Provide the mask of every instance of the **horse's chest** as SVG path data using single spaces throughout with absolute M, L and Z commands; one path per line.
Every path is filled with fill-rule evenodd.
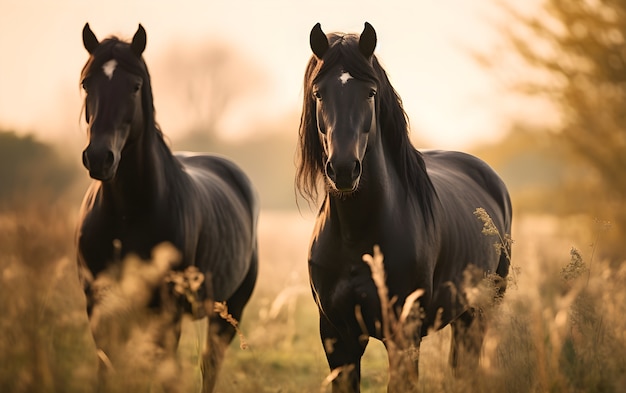
M 313 245 L 309 259 L 312 283 L 328 295 L 328 299 L 335 298 L 345 298 L 347 293 L 356 302 L 378 292 L 374 284 L 373 274 L 384 274 L 385 278 L 401 285 L 394 285 L 394 290 L 401 289 L 402 293 L 410 290 L 417 278 L 418 256 L 413 252 L 397 252 L 399 245 L 393 242 L 369 240 L 357 243 L 335 242 L 321 242 Z M 379 246 L 383 253 L 383 266 L 384 272 L 374 273 L 364 259 L 364 254 L 373 255 L 375 246 Z
M 349 242 L 336 233 L 328 232 L 319 233 L 311 248 L 309 264 L 311 280 L 319 305 L 331 319 L 343 319 L 345 315 L 354 315 L 355 306 L 363 313 L 364 320 L 375 321 L 379 316 L 380 308 L 379 289 L 387 291 L 389 299 L 396 297 L 397 304 L 402 304 L 404 298 L 417 289 L 429 290 L 432 285 L 432 266 L 431 259 L 420 245 L 420 239 L 416 236 L 411 236 L 407 227 L 405 232 L 391 236 L 387 234 L 374 232 L 371 236 L 364 237 L 357 242 Z M 374 246 L 379 246 L 382 256 L 383 272 L 374 273 L 362 258 L 365 254 L 374 255 Z M 384 282 L 384 288 L 377 288 L 372 277 L 375 273 L 381 275 L 379 282 Z
M 420 248 L 419 239 L 406 233 L 395 235 L 382 232 L 375 232 L 354 240 L 345 238 L 342 234 L 328 231 L 318 234 L 311 247 L 310 254 L 310 263 L 332 269 L 340 267 L 348 272 L 363 269 L 369 269 L 363 258 L 364 255 L 373 255 L 376 246 L 382 252 L 383 264 L 388 274 L 410 274 L 419 264 L 423 265 L 428 257 L 424 251 Z
M 346 316 L 353 314 L 356 308 L 368 314 L 380 310 L 376 286 L 373 281 L 370 270 L 364 262 L 358 265 L 346 266 L 337 265 L 333 268 L 313 264 L 309 265 L 311 281 L 319 307 L 324 310 L 325 314 L 333 320 L 342 319 Z
M 105 214 L 93 214 L 86 219 L 82 226 L 79 241 L 79 249 L 85 261 L 92 271 L 96 272 L 102 270 L 109 264 L 129 254 L 137 255 L 143 259 L 150 259 L 154 247 L 160 243 L 167 241 L 171 243 L 175 241 L 170 235 L 169 226 L 161 220 L 147 219 L 138 219 L 134 217 L 118 216 L 109 216 Z

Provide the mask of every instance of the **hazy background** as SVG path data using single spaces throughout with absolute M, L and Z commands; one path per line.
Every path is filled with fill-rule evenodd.
M 626 0 L 512 0 L 372 1 L 362 0 L 278 1 L 67 1 L 0 0 L 0 309 L 0 365 L 0 390 L 18 392 L 53 391 L 82 392 L 95 374 L 95 349 L 88 330 L 83 296 L 76 277 L 74 231 L 78 206 L 90 180 L 79 159 L 86 140 L 79 75 L 87 57 L 80 34 L 86 21 L 101 40 L 113 33 L 129 40 L 141 22 L 149 34 L 145 56 L 152 78 L 157 118 L 173 149 L 219 152 L 230 157 L 250 175 L 261 196 L 259 279 L 242 326 L 252 350 L 231 349 L 217 391 L 318 392 L 328 372 L 317 332 L 317 312 L 308 286 L 306 256 L 315 210 L 302 201 L 298 212 L 293 182 L 304 69 L 310 55 L 309 31 L 319 21 L 325 31 L 362 32 L 364 20 L 376 27 L 379 40 L 376 52 L 409 113 L 415 147 L 465 150 L 493 165 L 509 188 L 514 205 L 512 282 L 486 343 L 482 371 L 471 381 L 452 379 L 446 361 L 449 345 L 449 329 L 423 340 L 419 391 L 461 392 L 474 385 L 477 391 L 619 391 L 625 385 L 626 344 L 624 335 L 626 219 Z M 386 382 L 386 357 L 380 343 L 370 345 L 364 369 L 364 392 L 381 392 Z M 195 356 L 198 331 L 183 335 Z
M 86 142 L 79 74 L 87 58 L 80 32 L 87 21 L 100 40 L 112 34 L 129 40 L 141 22 L 147 30 L 148 42 L 144 55 L 151 73 L 158 121 L 174 150 L 210 151 L 225 154 L 241 165 L 257 185 L 264 209 L 290 210 L 297 207 L 293 183 L 296 142 L 302 98 L 302 76 L 310 56 L 309 29 L 319 21 L 325 31 L 361 32 L 365 20 L 373 24 L 378 34 L 377 54 L 403 101 L 411 122 L 412 138 L 416 147 L 464 150 L 482 157 L 500 173 L 510 189 L 517 217 L 524 214 L 580 215 L 614 223 L 615 243 L 626 224 L 626 181 L 621 173 L 626 163 L 626 144 L 621 107 L 626 104 L 625 1 L 602 1 L 571 4 L 563 0 L 535 0 L 522 3 L 502 0 L 458 1 L 388 1 L 324 0 L 313 3 L 282 0 L 256 1 L 125 1 L 93 2 L 61 0 L 55 2 L 0 0 L 0 154 L 0 201 L 5 208 L 23 197 L 25 189 L 40 195 L 39 185 L 46 185 L 55 196 L 77 206 L 89 180 L 80 163 L 80 153 Z
M 81 29 L 87 21 L 100 40 L 112 34 L 129 40 L 140 22 L 147 29 L 148 43 L 144 55 L 151 73 L 157 119 L 174 149 L 215 151 L 232 157 L 249 172 L 261 192 L 264 208 L 295 208 L 293 187 L 294 155 L 302 97 L 302 80 L 305 66 L 311 54 L 308 41 L 310 28 L 320 21 L 325 31 L 361 32 L 367 20 L 377 29 L 379 40 L 376 52 L 403 100 L 413 128 L 412 136 L 417 146 L 464 150 L 470 147 L 500 141 L 507 135 L 510 123 L 519 120 L 544 122 L 554 117 L 543 103 L 523 98 L 507 89 L 474 59 L 473 54 L 488 51 L 500 38 L 494 22 L 509 17 L 490 0 L 468 2 L 449 0 L 433 3 L 425 1 L 322 1 L 313 3 L 281 0 L 259 1 L 122 1 L 94 2 L 63 0 L 53 2 L 0 0 L 0 129 L 56 146 L 64 160 L 71 166 L 80 166 L 80 152 L 86 143 L 85 126 L 80 117 L 83 96 L 79 87 L 80 70 L 88 58 L 82 44 Z M 536 7 L 535 2 L 526 2 L 523 9 L 528 13 Z
M 525 111 L 467 54 L 474 50 L 485 50 L 493 45 L 498 33 L 489 22 L 499 13 L 492 0 L 471 1 L 447 0 L 434 3 L 427 1 L 380 1 L 326 0 L 311 2 L 280 0 L 258 1 L 237 0 L 229 1 L 93 1 L 61 0 L 53 2 L 26 0 L 1 0 L 0 5 L 0 54 L 0 127 L 33 133 L 47 140 L 83 141 L 78 122 L 81 100 L 78 82 L 80 70 L 88 57 L 81 40 L 81 29 L 87 21 L 100 40 L 113 33 L 124 38 L 131 38 L 140 22 L 148 32 L 148 45 L 144 54 L 152 75 L 158 119 L 166 133 L 174 140 L 181 138 L 193 127 L 211 125 L 220 136 L 231 139 L 262 132 L 296 133 L 297 124 L 279 129 L 277 124 L 300 110 L 302 75 L 310 53 L 308 38 L 311 27 L 319 21 L 325 31 L 361 32 L 367 20 L 377 29 L 379 40 L 377 52 L 404 101 L 420 144 L 459 149 L 475 143 L 503 137 L 508 119 Z M 216 72 L 223 72 L 221 89 L 229 93 L 227 104 L 216 113 L 208 113 L 213 95 L 227 94 L 206 83 Z M 273 130 L 261 128 L 268 123 L 274 125 Z

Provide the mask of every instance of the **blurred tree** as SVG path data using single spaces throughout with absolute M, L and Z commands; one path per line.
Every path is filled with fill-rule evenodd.
M 249 54 L 240 52 L 233 46 L 221 41 L 204 41 L 200 43 L 178 43 L 164 52 L 153 69 L 160 74 L 158 78 L 153 78 L 154 87 L 161 92 L 155 92 L 156 109 L 163 108 L 174 114 L 171 123 L 177 127 L 182 127 L 183 135 L 172 135 L 172 145 L 175 150 L 206 151 L 225 155 L 241 166 L 251 179 L 260 195 L 262 208 L 273 209 L 295 209 L 293 182 L 295 168 L 293 161 L 297 125 L 299 115 L 286 115 L 284 119 L 277 116 L 271 120 L 254 118 L 245 106 L 256 105 L 264 107 L 265 88 L 269 88 L 269 76 L 256 60 L 249 58 Z M 236 141 L 223 139 L 227 132 L 222 122 L 226 116 L 235 112 L 239 107 L 252 134 Z M 164 112 L 159 112 L 157 118 L 163 124 L 161 116 Z M 167 135 L 169 127 L 164 127 Z
M 18 136 L 15 132 L 0 131 L 0 210 L 10 208 L 16 203 L 27 203 L 32 198 L 47 199 L 55 199 L 62 195 L 75 178 L 77 170 L 67 163 L 63 162 L 52 146 L 43 143 L 36 140 L 31 136 Z
M 175 45 L 164 52 L 160 60 L 154 64 L 162 77 L 154 79 L 154 86 L 164 94 L 154 93 L 158 111 L 161 104 L 174 114 L 176 124 L 185 128 L 185 132 L 196 135 L 190 138 L 204 137 L 208 139 L 215 139 L 219 123 L 232 103 L 246 94 L 262 86 L 266 78 L 265 74 L 255 67 L 255 63 L 237 51 L 233 47 L 217 41 L 211 41 L 198 44 L 188 43 Z
M 296 194 L 294 190 L 293 180 L 295 175 L 294 153 L 296 144 L 296 133 L 290 132 L 297 126 L 299 113 L 283 117 L 268 123 L 255 123 L 257 133 L 247 138 L 235 141 L 230 141 L 217 138 L 209 139 L 202 135 L 194 133 L 173 142 L 173 147 L 177 150 L 208 151 L 226 156 L 242 167 L 252 181 L 260 196 L 261 207 L 265 209 L 296 209 Z
M 542 0 L 539 12 L 529 15 L 512 6 L 505 6 L 507 26 L 501 26 L 507 44 L 513 51 L 517 64 L 525 69 L 514 76 L 517 89 L 534 97 L 548 98 L 560 111 L 560 122 L 554 131 L 555 142 L 569 149 L 595 170 L 597 183 L 593 187 L 602 187 L 603 198 L 588 199 L 588 206 L 583 207 L 588 213 L 600 215 L 615 222 L 618 230 L 623 234 L 626 229 L 626 206 L 622 203 L 626 197 L 626 84 L 626 0 Z M 496 66 L 516 64 L 492 57 L 482 59 Z M 520 22 L 510 24 L 511 19 Z
M 497 170 L 507 186 L 512 198 L 515 214 L 551 214 L 561 216 L 580 214 L 580 207 L 586 205 L 586 200 L 590 197 L 589 192 L 580 193 L 581 183 L 590 184 L 594 181 L 594 171 L 579 160 L 575 160 L 562 144 L 554 143 L 555 139 L 550 134 L 524 124 L 513 124 L 506 138 L 499 142 L 475 146 L 469 151 L 484 160 Z

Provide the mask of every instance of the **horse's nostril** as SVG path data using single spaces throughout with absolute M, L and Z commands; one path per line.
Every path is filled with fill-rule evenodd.
M 329 161 L 326 164 L 325 171 L 326 169 L 326 175 L 331 179 L 334 181 L 335 179 L 335 172 L 332 164 L 329 159 Z
M 355 161 L 352 174 L 353 178 L 354 179 L 358 178 L 361 174 L 361 163 L 359 160 L 355 160 Z
M 85 149 L 82 154 L 82 162 L 85 168 L 89 169 L 89 162 L 87 152 Z
M 106 168 L 110 168 L 113 166 L 114 160 L 114 155 L 112 151 L 108 151 L 106 154 L 103 167 Z

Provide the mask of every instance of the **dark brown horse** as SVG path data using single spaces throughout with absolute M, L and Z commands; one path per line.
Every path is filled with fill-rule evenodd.
M 467 299 L 465 283 L 469 271 L 480 278 L 496 275 L 495 297 L 504 293 L 509 266 L 509 241 L 502 245 L 505 252 L 494 248 L 494 237 L 482 234 L 483 224 L 473 215 L 477 208 L 484 208 L 503 238 L 511 233 L 511 204 L 505 185 L 493 170 L 478 158 L 460 152 L 430 151 L 421 153 L 412 146 L 408 136 L 408 122 L 399 97 L 374 53 L 377 40 L 373 27 L 367 23 L 362 34 L 325 34 L 318 23 L 311 31 L 310 42 L 313 53 L 305 72 L 303 113 L 301 118 L 297 183 L 301 194 L 315 201 L 319 182 L 323 179 L 325 194 L 311 242 L 309 260 L 310 281 L 320 315 L 320 332 L 329 365 L 338 374 L 333 383 L 333 391 L 359 392 L 361 359 L 370 336 L 383 340 L 388 349 L 390 366 L 394 369 L 390 376 L 389 391 L 412 392 L 416 387 L 420 339 L 431 330 L 452 324 L 451 366 L 476 367 L 485 331 L 483 313 Z M 384 286 L 388 293 L 388 299 L 381 299 L 370 269 L 363 261 L 364 254 L 371 254 L 377 244 L 384 256 Z M 408 317 L 401 310 L 410 294 L 421 294 Z M 380 327 L 384 319 L 406 323 L 399 329 L 384 330 Z M 391 310 L 380 311 L 387 300 L 392 302 Z
M 99 42 L 87 24 L 83 30 L 83 42 L 90 56 L 81 74 L 81 83 L 86 93 L 84 109 L 88 126 L 89 143 L 83 153 L 83 162 L 94 181 L 85 197 L 78 227 L 78 264 L 85 290 L 89 316 L 99 305 L 92 286 L 98 275 L 131 254 L 150 260 L 152 251 L 159 243 L 169 242 L 181 253 L 181 263 L 175 268 L 180 271 L 194 265 L 205 276 L 205 286 L 199 289 L 198 297 L 202 310 L 196 310 L 196 316 L 209 315 L 208 348 L 203 355 L 204 392 L 212 391 L 223 354 L 235 331 L 232 325 L 213 312 L 213 301 L 225 301 L 231 314 L 238 320 L 253 290 L 257 275 L 257 233 L 258 201 L 250 181 L 236 165 L 223 157 L 204 154 L 173 154 L 165 143 L 163 135 L 155 120 L 150 76 L 142 55 L 146 45 L 146 34 L 141 24 L 130 43 L 112 37 Z M 173 317 L 171 334 L 178 340 L 182 313 L 192 309 L 183 299 Z M 163 307 L 167 296 L 157 287 L 148 306 L 157 311 Z

